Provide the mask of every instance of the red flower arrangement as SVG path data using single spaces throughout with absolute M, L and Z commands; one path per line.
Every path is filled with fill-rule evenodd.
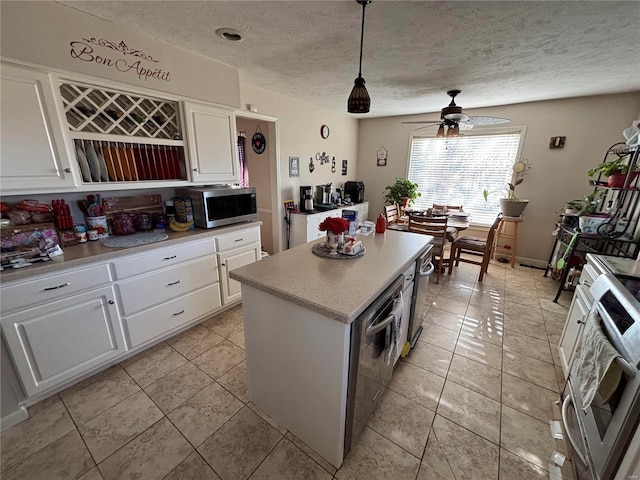
M 329 217 L 319 224 L 319 231 L 330 231 L 336 234 L 341 234 L 349 228 L 349 222 L 345 219 L 338 217 Z

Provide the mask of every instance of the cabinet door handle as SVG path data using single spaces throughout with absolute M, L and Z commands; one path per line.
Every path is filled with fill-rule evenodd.
M 585 286 L 590 287 L 591 285 L 588 281 L 584 280 L 583 283 Z
M 193 171 L 196 172 L 197 172 L 197 168 L 194 168 Z
M 112 300 L 108 300 L 108 302 L 110 305 L 114 305 L 116 303 Z
M 170 286 L 178 284 L 182 282 L 182 279 L 179 279 L 179 280 L 172 282 L 171 282 L 166 285 Z
M 177 258 L 177 255 L 172 255 L 174 256 L 166 257 L 165 256 L 164 260 L 169 260 Z
M 238 242 L 245 240 L 243 238 L 240 238 L 233 241 Z
M 63 170 L 67 173 L 71 173 L 71 169 L 70 168 L 66 168 Z
M 584 324 L 587 322 L 584 320 L 577 320 L 577 323 L 580 324 Z
M 183 311 L 177 312 L 172 314 L 172 316 L 177 316 L 182 314 L 186 312 L 186 309 L 181 310 Z
M 221 263 L 221 266 L 226 267 L 226 264 L 225 263 Z
M 62 288 L 70 285 L 70 282 L 69 282 L 56 286 L 52 287 L 48 287 L 44 288 L 44 291 L 48 291 Z

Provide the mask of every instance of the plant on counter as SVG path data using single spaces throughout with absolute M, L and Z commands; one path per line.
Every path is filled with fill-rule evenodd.
M 393 185 L 389 185 L 385 187 L 386 192 L 384 196 L 385 201 L 391 204 L 398 204 L 405 207 L 405 208 L 411 205 L 417 198 L 421 197 L 421 193 L 418 191 L 419 185 L 405 178 L 400 177 L 396 177 Z
M 329 217 L 320 223 L 319 228 L 320 231 L 328 231 L 332 232 L 336 234 L 341 234 L 349 228 L 349 223 L 346 219 L 338 217 Z

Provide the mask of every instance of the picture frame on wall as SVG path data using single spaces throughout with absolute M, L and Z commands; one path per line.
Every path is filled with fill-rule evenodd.
M 377 152 L 377 166 L 386 166 L 387 164 L 387 156 L 388 152 L 384 146 L 382 146 Z
M 300 162 L 299 157 L 295 157 L 291 156 L 289 158 L 289 177 L 299 177 L 299 168 Z

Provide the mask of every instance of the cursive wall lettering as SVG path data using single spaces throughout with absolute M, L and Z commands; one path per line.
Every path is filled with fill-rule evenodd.
M 96 53 L 91 45 L 87 42 L 73 41 L 69 43 L 71 48 L 70 53 L 71 57 L 81 61 L 95 63 L 108 67 L 114 68 L 119 71 L 125 73 L 132 71 L 141 79 L 148 81 L 150 78 L 169 82 L 171 80 L 169 71 L 165 71 L 160 68 L 148 68 L 143 65 L 140 59 L 130 63 L 126 58 L 120 58 L 116 59 Z M 122 41 L 118 50 L 125 55 L 130 54 L 138 58 L 143 58 L 157 63 L 157 60 L 136 50 L 129 50 Z M 92 38 L 92 43 L 109 48 L 113 48 L 114 43 L 104 40 L 98 41 Z

